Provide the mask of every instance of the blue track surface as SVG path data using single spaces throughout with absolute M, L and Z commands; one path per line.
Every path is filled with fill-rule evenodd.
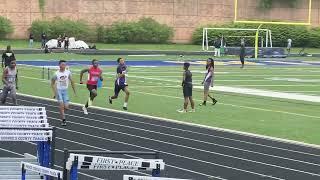
M 246 61 L 246 65 L 258 65 L 279 66 L 311 66 L 315 65 L 320 66 L 320 60 L 318 61 L 304 61 L 296 60 L 284 61 L 283 59 L 279 60 L 267 60 L 263 59 L 265 60 L 252 60 Z M 148 66 L 152 67 L 153 66 L 175 66 L 180 65 L 184 62 L 182 61 L 171 61 L 153 60 L 147 61 L 149 60 L 138 60 L 134 61 L 126 61 L 127 65 L 132 66 Z M 33 61 L 27 60 L 29 61 L 21 60 L 23 61 L 18 61 L 18 64 L 30 65 L 35 66 L 57 66 L 57 61 L 53 61 L 39 60 Z M 217 60 L 215 65 L 224 65 L 237 66 L 241 63 L 240 62 L 236 60 Z M 70 61 L 67 63 L 71 66 L 75 66 L 90 65 L 91 61 L 83 60 L 78 60 L 74 61 Z M 117 65 L 115 61 L 100 61 L 100 65 L 107 66 L 113 66 Z M 190 61 L 192 65 L 201 65 L 205 64 L 205 61 L 192 60 L 194 61 Z

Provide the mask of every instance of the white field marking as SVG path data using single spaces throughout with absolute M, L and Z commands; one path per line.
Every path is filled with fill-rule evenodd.
M 0 150 L 8 152 L 16 155 L 23 156 L 24 158 L 24 154 L 22 154 L 12 151 L 6 149 L 0 148 Z M 87 177 L 93 178 L 97 180 L 103 180 L 103 179 L 93 176 L 83 173 L 79 172 L 78 173 L 83 175 Z M 35 143 L 28 142 L 26 142 L 30 144 L 37 145 Z M 62 169 L 62 167 L 57 165 L 54 166 Z
M 244 86 L 251 87 L 296 87 L 302 87 L 306 86 L 313 87 L 317 87 L 320 85 L 308 84 L 301 84 L 285 85 L 281 84 L 283 85 L 249 85 L 243 84 L 245 85 L 233 85 L 231 86 L 240 87 L 246 87 Z M 147 79 L 170 82 L 174 82 L 178 83 L 182 81 L 176 80 L 172 80 L 157 78 L 138 77 L 138 78 Z M 50 82 L 50 80 L 46 80 L 38 78 L 35 78 L 27 76 L 18 76 L 20 77 L 30 79 L 38 80 L 42 82 Z M 194 82 L 202 82 L 202 80 L 194 80 Z M 164 83 L 162 83 L 155 83 L 160 85 Z M 142 82 L 146 82 L 144 81 L 139 81 Z M 106 88 L 109 89 L 113 89 L 111 88 Z M 214 81 L 218 81 L 220 80 L 216 80 Z M 103 87 L 101 88 L 105 88 L 107 87 Z M 221 80 L 219 81 L 224 81 L 222 80 Z M 228 81 L 227 79 L 226 82 Z M 76 85 L 78 85 L 77 83 Z M 134 87 L 133 85 L 132 87 Z
M 23 156 L 25 155 L 12 151 L 6 149 L 0 148 L 1 151 L 3 151 L 11 153 L 17 155 L 25 157 Z
M 123 112 L 123 111 L 100 107 L 96 106 L 91 106 L 94 108 L 102 110 L 124 114 L 128 114 L 151 119 L 158 120 L 166 121 L 175 123 L 180 124 L 188 125 L 207 129 L 211 129 L 219 131 L 253 137 L 258 137 L 264 139 L 282 142 L 299 145 L 302 146 L 315 148 L 320 149 L 319 145 L 302 142 L 287 139 L 279 138 L 263 135 L 234 130 L 209 126 L 192 123 L 184 122 L 177 120 L 148 115 L 130 112 Z M 320 117 L 319 116 L 315 116 L 298 113 L 268 109 L 254 107 L 248 106 L 237 105 L 226 103 L 220 103 L 222 102 L 218 103 L 222 105 L 228 106 L 247 109 L 263 111 L 268 112 L 278 113 L 292 115 L 302 117 L 306 117 L 311 118 L 320 119 Z M 143 94 L 156 96 L 177 99 L 182 99 L 184 98 L 173 96 L 161 95 L 157 94 L 134 91 L 134 92 Z M 48 98 L 20 93 L 17 94 L 22 95 L 28 97 L 41 99 L 51 101 L 51 102 L 55 102 L 55 100 Z M 83 106 L 82 104 L 76 103 L 70 103 L 70 104 L 79 106 Z M 113 88 L 102 87 L 105 89 L 111 89 Z M 197 101 L 202 101 L 200 100 L 194 99 Z
M 59 129 L 66 131 L 72 132 L 77 134 L 81 134 L 87 136 L 96 138 L 104 140 L 126 145 L 144 149 L 152 151 L 156 151 L 160 153 L 167 154 L 173 156 L 182 158 L 186 159 L 203 163 L 221 167 L 234 170 L 243 172 L 260 176 L 267 177 L 274 179 L 285 180 L 280 178 L 279 178 L 263 174 L 245 170 L 228 166 L 206 161 L 193 158 L 185 156 L 172 153 L 163 151 L 160 151 L 155 149 L 149 148 L 142 146 L 137 145 L 124 142 L 106 138 L 85 133 L 78 131 L 76 131 L 65 129 L 60 128 L 56 127 Z M 52 118 L 48 118 L 51 119 L 55 119 L 53 120 L 61 121 L 60 119 Z M 70 123 L 75 124 L 80 124 L 81 126 L 81 123 L 70 122 Z M 318 176 L 316 173 L 315 176 Z M 93 126 L 92 126 L 93 128 L 95 127 Z M 102 129 L 101 127 L 100 129 Z
M 264 61 L 262 62 L 275 63 L 280 64 L 295 65 L 311 65 L 307 63 L 298 62 L 294 62 L 290 61 L 292 62 L 284 61 Z
M 320 77 L 320 74 L 299 74 L 293 73 L 281 74 L 263 73 L 265 74 L 249 73 L 238 73 L 234 72 L 226 73 L 216 73 L 215 71 L 215 74 L 219 74 L 220 77 L 259 77 Z M 150 72 L 144 73 L 136 72 L 132 72 L 128 74 L 134 76 L 146 76 L 141 74 L 149 74 L 156 75 L 160 77 L 164 77 L 160 74 L 166 74 L 164 75 L 171 74 L 177 75 L 171 77 L 177 77 L 175 76 L 181 77 L 183 72 L 172 73 L 168 72 L 166 73 Z M 196 76 L 200 76 L 205 74 L 195 73 L 192 75 Z M 260 71 L 259 73 L 261 73 Z M 113 74 L 115 74 L 114 72 Z
M 218 82 L 265 82 L 272 81 L 274 80 L 262 79 L 258 80 L 250 79 L 251 80 L 240 79 L 224 80 L 218 80 L 216 79 L 213 81 Z M 143 76 L 146 78 L 171 78 L 175 77 L 179 78 L 179 77 L 181 78 L 182 76 Z M 202 80 L 197 80 L 197 81 L 202 82 Z M 202 79 L 202 75 L 201 78 L 199 75 L 199 79 L 200 78 Z M 195 78 L 195 76 L 192 77 Z
M 218 91 L 235 93 L 242 94 L 253 95 L 260 96 L 277 98 L 286 99 L 296 100 L 312 102 L 320 102 L 320 97 L 314 96 L 305 95 L 297 94 L 291 93 L 293 94 L 272 91 L 266 90 L 251 89 L 245 88 L 231 87 L 225 86 L 216 86 L 212 88 L 209 88 Z M 304 85 L 300 84 L 302 85 L 237 85 L 240 86 L 251 86 L 255 87 L 262 86 L 272 87 L 287 86 L 293 87 L 298 86 L 309 86 L 316 87 L 320 86 L 320 85 L 316 85 L 312 84 Z M 166 80 L 159 78 L 151 78 L 145 77 L 133 76 L 134 77 L 146 79 L 156 80 L 172 82 L 180 82 L 177 80 L 175 81 L 166 79 Z M 200 89 L 204 88 L 201 86 L 194 86 L 194 88 Z M 163 83 L 156 83 L 160 85 Z M 131 77 L 133 77 L 132 76 L 128 76 Z M 106 74 L 108 73 L 103 73 Z
M 131 67 L 144 68 L 155 68 L 159 66 L 150 66 L 136 65 L 132 65 L 134 66 L 129 66 Z
M 136 55 L 128 55 L 128 57 L 150 57 L 148 56 L 153 57 L 162 56 L 166 56 L 166 54 L 143 54 L 145 55 L 141 54 L 140 55 L 138 54 Z
M 279 77 L 319 77 L 320 75 L 320 74 L 308 74 L 310 75 L 304 74 L 273 74 L 269 73 L 271 74 L 229 74 L 225 76 L 230 76 L 245 77 L 250 76 L 250 77 L 254 76 L 257 77 L 267 77 L 265 76 L 269 77 L 271 76 L 274 77 L 272 76 Z
M 262 84 L 263 85 L 259 84 L 261 85 L 257 84 L 258 85 L 250 84 L 243 84 L 241 85 L 233 85 L 231 86 L 238 87 L 246 87 L 244 86 L 249 87 L 319 87 L 320 85 L 314 84 L 270 84 L 266 85 Z
M 141 79 L 154 80 L 168 82 L 174 82 L 178 83 L 182 81 L 176 80 L 164 79 L 160 78 L 146 77 L 137 76 L 133 75 L 128 75 L 129 78 L 136 78 Z M 281 86 L 313 86 L 311 87 L 316 86 L 320 86 L 318 85 L 311 84 L 307 85 L 278 85 Z M 267 87 L 272 86 L 270 87 L 275 86 L 279 86 L 277 85 L 238 85 L 240 86 L 265 86 Z M 102 73 L 108 75 L 112 75 L 115 73 Z M 262 75 L 265 76 L 267 75 Z M 237 85 L 233 85 L 236 86 L 237 86 Z
M 253 110 L 257 110 L 269 112 L 274 112 L 286 114 L 298 116 L 311 118 L 315 118 L 320 119 L 320 117 L 319 116 L 305 115 L 307 114 L 294 113 L 285 111 L 281 111 L 269 109 L 259 108 L 249 106 L 235 105 L 236 104 L 223 103 L 219 102 L 219 104 L 233 107 L 249 109 Z M 177 99 L 182 99 L 184 98 L 173 96 L 163 95 L 151 93 L 149 93 L 138 91 L 133 91 L 133 92 L 142 94 L 155 96 L 162 97 Z M 30 97 L 40 98 L 44 98 L 42 97 L 38 96 L 34 96 L 25 94 L 20 94 L 22 95 Z M 144 116 L 148 116 L 152 118 L 159 118 L 163 120 L 161 117 L 159 117 L 146 115 Z M 112 89 L 114 88 L 102 87 L 102 89 Z M 202 102 L 202 100 L 194 99 L 195 101 Z M 142 115 L 144 114 L 134 113 L 137 115 Z M 106 108 L 105 110 L 107 109 L 110 111 L 114 110 Z M 37 78 L 29 78 L 32 79 L 39 79 Z M 81 86 L 80 84 L 76 84 L 76 85 Z M 49 100 L 49 98 L 45 98 L 45 99 Z M 119 111 L 117 112 L 121 112 L 123 111 Z M 201 88 L 203 88 L 202 85 Z M 50 81 L 45 81 L 48 82 Z M 78 103 L 73 103 L 76 104 Z M 98 108 L 100 107 L 95 107 Z M 51 98 L 50 100 L 52 100 Z M 79 103 L 78 105 L 80 105 Z M 164 119 L 166 119 L 165 117 Z M 240 130 L 239 132 L 241 132 Z M 308 144 L 307 142 L 306 144 Z M 320 149 L 320 146 L 319 147 Z
M 171 165 L 170 166 L 167 162 L 166 165 L 167 166 L 178 169 L 200 175 L 223 180 L 227 180 L 225 179 L 218 177 L 214 177 L 216 176 L 209 175 L 194 171 Z M 74 143 L 80 145 L 86 146 L 88 147 L 97 149 L 107 151 L 111 151 L 111 150 L 94 146 L 87 144 L 70 140 L 58 137 L 55 138 L 58 139 L 68 142 Z M 57 129 L 63 130 L 65 131 L 74 132 L 74 131 L 61 128 L 57 127 Z M 139 157 L 125 154 L 125 156 L 126 156 L 134 158 L 141 158 Z M 147 175 L 149 175 L 138 171 L 133 171 L 131 172 L 135 172 L 139 174 Z M 59 149 L 55 149 L 56 151 L 61 152 L 63 153 L 64 151 Z M 53 118 L 52 119 L 59 121 L 61 120 L 54 118 Z M 35 145 L 36 145 L 35 143 L 27 142 L 28 143 Z M 116 141 L 114 140 L 107 140 L 110 141 Z
M 209 88 L 215 91 L 220 91 L 225 92 L 242 94 L 258 96 L 268 97 L 285 99 L 296 100 L 311 102 L 315 102 L 319 103 L 320 101 L 320 96 L 313 96 L 300 94 L 294 93 L 289 93 L 279 92 L 268 90 L 251 89 L 247 88 L 230 87 L 226 86 L 214 86 L 216 87 L 211 87 Z M 201 89 L 203 89 L 203 86 L 194 86 L 194 88 Z
M 262 155 L 276 158 L 283 159 L 296 162 L 303 163 L 316 166 L 320 166 L 320 164 L 312 163 L 304 161 L 288 158 L 280 156 L 273 155 L 262 153 L 255 151 L 248 150 L 240 148 L 235 148 L 235 147 L 218 144 L 205 141 L 198 140 L 190 138 L 183 137 L 170 134 L 162 133 L 157 131 L 149 130 L 141 128 L 137 128 L 135 127 L 118 124 L 110 122 L 106 122 L 104 121 L 87 118 L 82 117 L 73 115 L 66 115 L 69 116 L 74 117 L 82 119 L 88 119 L 88 120 L 97 122 L 105 124 L 109 124 L 113 125 L 127 128 L 132 129 L 143 131 L 150 133 L 160 134 L 161 135 L 173 137 L 181 139 L 189 140 L 191 141 L 198 142 L 211 145 L 218 146 L 226 148 L 233 149 L 246 152 Z M 55 114 L 59 114 L 60 113 L 48 110 L 47 111 Z M 54 107 L 55 106 L 49 105 L 45 105 L 48 106 Z M 59 119 L 53 118 L 54 119 L 58 120 Z
M 141 85 L 137 86 L 130 86 L 130 88 L 169 88 L 178 87 L 182 87 L 178 85 L 175 85 L 165 84 L 165 86 L 159 86 L 161 85 L 157 86 L 151 86 L 153 85 L 149 86 L 139 86 Z M 140 82 L 145 82 L 143 81 L 142 81 Z
M 244 143 L 248 144 L 253 145 L 270 148 L 280 150 L 297 153 L 307 155 L 318 157 L 320 157 L 320 155 L 314 154 L 288 149 L 272 146 L 245 141 L 229 138 L 224 137 L 215 135 L 197 132 L 187 130 L 183 129 L 176 128 L 159 125 L 151 123 L 144 122 L 133 120 L 135 119 L 122 118 L 120 117 L 107 115 L 90 112 L 90 114 L 98 115 L 99 116 L 117 119 L 124 121 L 128 121 L 146 125 L 156 126 L 157 127 L 175 130 L 179 131 L 186 132 L 199 135 L 203 135 L 205 136 L 218 138 L 232 141 Z M 49 104 L 34 102 L 31 103 L 39 104 L 47 106 L 56 107 L 54 106 Z M 70 109 L 70 110 L 80 112 L 78 113 L 82 113 L 82 111 L 74 109 Z M 30 102 L 32 101 L 23 100 L 20 100 L 18 101 Z M 154 120 L 158 120 L 156 119 L 151 119 Z
M 264 79 L 275 81 L 281 81 L 296 82 L 320 82 L 320 79 L 306 79 L 290 78 L 285 78 L 277 77 L 274 77 L 270 78 L 266 78 Z M 320 88 L 320 85 L 319 86 Z
M 316 71 L 314 70 L 312 71 L 307 71 L 309 72 L 316 73 L 320 73 L 320 71 Z
M 298 91 L 292 90 L 294 91 L 282 91 L 280 92 L 293 93 L 320 93 L 320 89 L 319 91 Z

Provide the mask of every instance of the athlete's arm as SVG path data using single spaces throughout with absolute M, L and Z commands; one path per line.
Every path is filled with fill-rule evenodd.
M 57 93 L 56 84 L 57 77 L 58 76 L 54 75 L 51 80 L 51 86 L 54 97 L 52 98 L 55 98 L 57 94 L 55 93 Z
M 210 70 L 206 77 L 205 76 L 204 82 L 209 78 L 211 77 L 213 73 L 213 69 L 210 68 Z
M 6 80 L 7 73 L 7 69 L 6 68 L 3 72 L 2 79 L 3 84 L 7 85 L 8 83 Z
M 69 78 L 73 91 L 75 95 L 76 97 L 77 95 L 75 85 L 75 84 L 72 78 L 72 77 L 70 73 Z
M 186 77 L 186 72 L 184 72 L 183 75 L 182 86 L 184 86 Z
M 18 90 L 19 89 L 18 86 L 18 70 L 17 68 L 16 79 L 16 89 Z
M 104 73 L 101 72 L 99 76 L 101 82 L 102 80 L 103 82 L 103 78 L 102 74 Z
M 90 69 L 83 69 L 80 73 L 80 84 L 83 84 L 82 77 L 83 79 L 83 74 L 90 71 L 88 70 Z

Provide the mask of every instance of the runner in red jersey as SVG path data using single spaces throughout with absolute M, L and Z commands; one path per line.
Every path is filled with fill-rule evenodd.
M 90 68 L 84 69 L 81 71 L 80 76 L 80 84 L 83 84 L 83 80 L 82 82 L 84 72 L 85 73 L 88 73 L 87 88 L 89 90 L 90 94 L 90 96 L 87 102 L 83 108 L 84 114 L 88 114 L 87 108 L 92 104 L 92 102 L 97 95 L 97 85 L 99 80 L 103 82 L 102 71 L 99 67 L 99 61 L 95 59 L 92 60 L 92 65 Z

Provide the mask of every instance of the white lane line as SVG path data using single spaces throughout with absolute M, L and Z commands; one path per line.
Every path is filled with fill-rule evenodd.
M 172 119 L 159 117 L 155 116 L 130 112 L 126 112 L 118 110 L 107 108 L 106 108 L 95 106 L 90 107 L 92 108 L 114 112 L 122 114 L 128 114 L 137 116 L 151 119 L 156 120 L 166 121 L 174 123 L 188 125 L 190 126 L 202 128 L 231 133 L 233 134 L 237 134 L 250 137 L 256 137 L 269 140 L 292 144 L 320 149 L 320 145 L 313 144 L 297 141 L 287 139 L 279 138 L 263 135 L 241 131 L 215 127 L 198 124 L 194 123 L 190 123 Z M 320 119 L 320 117 L 319 116 L 315 116 L 298 113 L 294 113 L 285 111 L 274 110 L 270 109 L 258 108 L 254 107 L 237 105 L 225 103 L 220 103 L 218 104 L 234 107 L 261 111 L 277 113 L 292 115 L 300 117 L 306 117 L 311 118 Z M 143 94 L 169 98 L 176 99 L 184 99 L 180 97 L 163 95 L 134 91 L 134 92 Z M 53 102 L 55 102 L 55 100 L 48 98 L 37 96 L 30 95 L 26 94 L 18 93 L 20 95 L 27 97 L 36 98 L 45 100 Z M 79 106 L 83 106 L 83 104 L 77 103 L 70 103 L 70 104 Z M 112 89 L 110 88 L 105 88 L 108 89 Z
M 133 137 L 147 140 L 161 143 L 179 147 L 189 149 L 206 153 L 213 154 L 230 158 L 244 161 L 254 163 L 263 165 L 291 171 L 297 172 L 314 176 L 319 176 L 320 178 L 320 174 L 313 173 L 295 169 L 290 168 L 261 162 L 247 159 L 245 158 L 241 158 L 236 156 L 228 155 L 211 151 L 204 150 L 187 146 L 173 143 L 168 142 L 140 136 L 122 132 L 105 128 L 101 128 L 93 126 L 80 123 L 73 122 L 69 122 L 69 123 L 91 128 L 115 133 Z M 49 119 L 53 119 L 58 121 L 62 121 L 59 119 L 50 117 Z M 91 120 L 93 119 L 87 118 L 81 118 L 84 119 Z M 211 162 L 205 161 L 207 164 L 211 164 Z M 197 161 L 202 161 L 198 159 L 197 159 Z M 87 134 L 88 135 L 89 134 L 85 133 L 83 134 Z M 190 157 L 185 157 L 188 158 Z
M 319 85 L 317 84 L 267 84 L 269 85 L 261 84 L 263 85 L 259 84 L 255 84 L 257 85 L 251 84 L 244 84 L 240 85 L 239 84 L 235 85 L 230 85 L 236 87 L 242 87 L 240 86 L 245 87 L 319 87 Z
M 306 101 L 311 102 L 315 102 L 319 103 L 320 101 L 320 96 L 314 96 L 299 94 L 293 93 L 275 92 L 277 91 L 266 90 L 243 88 L 238 87 L 220 86 L 213 86 L 215 87 L 210 87 L 211 90 L 225 92 L 240 94 L 244 94 L 248 95 L 259 96 L 267 97 L 284 99 L 295 100 Z M 194 88 L 199 89 L 203 89 L 203 86 L 194 86 Z
M 318 157 L 320 157 L 320 155 L 309 153 L 283 148 L 272 146 L 256 143 L 251 143 L 253 142 L 239 140 L 215 135 L 203 133 L 176 128 L 160 125 L 158 125 L 153 123 L 149 123 L 133 120 L 135 119 L 131 119 L 114 116 L 107 115 L 90 112 L 90 114 L 92 114 L 104 117 L 118 119 L 118 120 L 127 121 L 138 123 L 140 124 L 153 126 L 163 128 L 180 131 L 182 132 L 186 132 L 198 135 L 200 135 L 228 140 L 243 143 L 258 146 L 270 148 L 279 150 L 291 152 L 296 153 L 313 156 Z M 23 100 L 18 100 L 21 101 L 32 103 L 39 104 L 52 107 L 57 107 L 52 105 L 44 103 L 40 103 L 31 101 Z M 70 109 L 71 111 L 75 111 L 80 113 L 84 113 L 82 111 L 74 109 Z M 56 113 L 56 112 L 51 111 L 51 112 Z M 286 142 L 281 142 L 284 143 L 288 143 Z M 260 137 L 255 137 L 258 138 Z
M 279 178 L 263 174 L 245 170 L 237 168 L 231 167 L 224 165 L 219 164 L 211 162 L 209 162 L 193 158 L 185 156 L 167 152 L 141 146 L 124 142 L 106 138 L 85 133 L 79 131 L 75 131 L 67 129 L 57 128 L 59 129 L 70 132 L 96 138 L 100 139 L 117 143 L 135 147 L 144 149 L 152 151 L 156 151 L 161 153 L 166 154 L 173 156 L 182 158 L 199 162 L 203 163 L 217 166 L 235 170 L 251 174 L 267 177 L 274 179 L 285 180 L 280 178 Z M 61 121 L 60 119 L 52 118 L 47 118 L 49 119 L 58 120 L 56 121 Z M 77 123 L 71 122 L 69 123 L 76 124 L 80 124 L 82 123 Z
M 291 78 L 287 78 L 277 77 L 274 77 L 270 78 L 265 78 L 266 80 L 279 81 L 295 82 L 306 83 L 320 82 L 320 79 L 307 79 Z
M 179 136 L 163 133 L 151 130 L 150 130 L 128 126 L 114 123 L 102 121 L 94 119 L 78 116 L 67 114 L 67 116 L 76 117 L 74 118 L 83 119 L 88 119 L 88 120 L 97 122 L 105 124 L 109 124 L 117 126 L 124 127 L 141 131 L 146 131 L 144 132 L 159 134 L 163 135 L 177 138 L 182 139 L 188 140 L 196 142 L 218 146 L 226 148 L 233 149 L 246 152 L 262 155 L 276 158 L 288 160 L 311 165 L 318 166 L 320 166 L 320 164 L 312 163 L 304 161 L 288 158 L 279 156 L 262 153 L 255 151 L 248 150 L 239 148 L 237 148 L 230 146 L 222 145 L 214 143 L 198 140 L 190 138 L 187 138 Z M 48 110 L 47 111 L 55 114 L 59 114 L 60 113 Z
M 171 165 L 167 163 L 166 162 L 166 166 L 173 167 L 171 168 L 181 169 L 185 171 L 200 175 L 205 176 L 209 178 L 213 178 L 222 180 L 226 180 L 226 179 L 202 173 L 190 170 L 175 166 Z M 58 137 L 55 138 L 68 142 L 74 143 L 79 145 L 86 146 L 88 147 L 97 149 L 107 151 L 111 151 L 108 149 L 98 147 L 83 143 L 62 138 Z M 74 131 L 62 128 L 57 127 L 57 129 L 59 129 L 65 131 L 74 132 Z M 126 156 L 134 158 L 140 158 L 140 157 L 129 155 L 124 155 Z M 132 171 L 139 174 L 150 175 L 140 172 L 136 171 Z M 56 151 L 61 152 L 63 153 L 64 151 L 59 149 L 55 149 Z M 53 118 L 51 118 L 59 121 L 61 120 L 54 118 Z M 29 144 L 33 144 L 35 145 L 37 144 L 31 143 Z
M 94 146 L 92 146 L 78 142 L 76 142 L 69 140 L 70 141 L 68 142 L 72 142 L 79 145 L 85 145 L 89 147 L 89 146 L 92 147 Z M 142 172 L 131 170 L 127 170 L 133 172 L 134 172 L 138 174 L 145 175 L 150 175 Z M 64 153 L 64 150 L 63 150 L 56 148 L 55 147 L 55 151 L 59 152 Z M 25 142 L 36 146 L 37 146 L 37 144 L 32 142 Z M 63 141 L 68 141 L 68 140 L 62 138 L 56 137 L 56 139 L 65 140 Z M 57 167 L 61 167 L 59 168 L 64 169 L 60 166 Z M 57 127 L 56 127 L 58 129 L 62 129 Z M 109 151 L 111 150 L 107 150 L 105 151 Z M 131 156 L 135 158 L 137 157 Z M 100 180 L 104 180 L 106 179 L 102 179 Z M 95 178 L 94 176 L 91 177 Z M 82 174 L 79 172 L 78 172 L 78 173 Z M 128 154 L 127 156 L 129 156 Z M 57 166 L 56 164 L 55 166 Z
M 24 155 L 13 151 L 1 148 L 0 149 L 2 151 L 9 152 L 10 153 L 24 157 Z

